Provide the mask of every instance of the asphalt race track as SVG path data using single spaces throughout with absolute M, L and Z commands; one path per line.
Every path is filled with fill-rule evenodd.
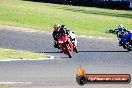
M 5 48 L 9 49 L 22 50 L 30 51 L 38 53 L 44 53 L 55 56 L 55 59 L 49 60 L 24 61 L 0 61 L 0 83 L 4 82 L 6 84 L 11 84 L 10 86 L 13 88 L 132 88 L 132 84 L 87 84 L 83 86 L 79 86 L 76 82 L 76 78 L 77 68 L 80 64 L 86 71 L 86 72 L 90 74 L 95 73 L 101 74 L 106 73 L 104 74 L 110 73 L 117 74 L 121 73 L 122 74 L 128 74 L 132 75 L 132 52 L 128 52 L 121 47 L 118 46 L 118 41 L 114 39 L 103 39 L 95 38 L 77 37 L 78 39 L 78 47 L 79 53 L 73 55 L 73 58 L 69 58 L 58 50 L 53 47 L 53 41 L 52 36 L 50 33 L 40 32 L 33 32 L 28 31 L 28 32 L 17 30 L 5 28 L 0 28 L 0 48 Z

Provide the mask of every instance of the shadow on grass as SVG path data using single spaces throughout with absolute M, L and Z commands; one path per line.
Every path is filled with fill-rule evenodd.
M 69 11 L 81 13 L 89 14 L 93 14 L 106 16 L 119 17 L 127 18 L 131 18 L 132 20 L 132 14 L 126 14 L 128 13 L 124 14 L 121 14 L 120 12 L 120 14 L 108 12 L 100 11 L 94 10 L 90 10 L 76 9 L 66 7 L 64 8 L 60 7 L 62 8 L 57 8 L 60 9 L 69 10 Z
M 80 9 L 76 8 L 78 9 L 72 8 L 67 6 L 66 8 L 66 6 L 62 7 L 52 6 L 55 8 L 59 9 L 68 10 L 74 12 L 82 13 L 89 14 L 93 14 L 106 16 L 119 17 L 128 18 L 132 19 L 132 14 L 123 13 L 119 13 L 118 15 L 118 13 L 114 13 L 102 11 L 92 10 L 88 10 Z M 48 3 L 44 0 L 45 1 L 41 0 L 24 0 L 22 1 L 28 1 L 37 2 Z M 106 10 L 107 10 L 107 9 L 106 8 Z M 129 10 L 128 9 L 128 11 L 129 11 Z

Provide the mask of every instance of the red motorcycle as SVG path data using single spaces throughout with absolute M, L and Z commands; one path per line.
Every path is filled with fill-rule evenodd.
M 74 51 L 74 49 L 73 51 L 74 47 L 72 43 L 68 37 L 68 35 L 64 34 L 58 38 L 58 43 L 61 51 L 65 54 L 69 56 L 69 58 L 72 58 L 72 55 Z

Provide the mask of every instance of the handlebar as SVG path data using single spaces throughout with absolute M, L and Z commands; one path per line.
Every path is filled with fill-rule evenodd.
M 114 33 L 114 30 L 106 30 L 105 33 L 110 34 L 110 33 Z

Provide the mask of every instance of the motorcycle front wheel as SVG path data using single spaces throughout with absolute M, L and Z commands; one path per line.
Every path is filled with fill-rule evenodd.
M 70 51 L 68 47 L 69 46 L 65 46 L 67 53 L 70 59 L 71 58 L 72 58 L 71 52 Z
M 127 45 L 127 49 L 128 51 L 132 51 L 132 47 L 131 49 L 130 45 Z

